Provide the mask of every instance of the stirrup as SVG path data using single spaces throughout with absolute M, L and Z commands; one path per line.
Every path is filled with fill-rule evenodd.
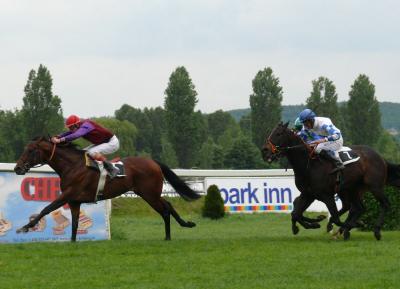
M 340 172 L 346 167 L 342 164 L 338 166 L 339 165 L 335 163 L 335 168 L 329 173 L 332 174 L 333 174 L 337 172 Z

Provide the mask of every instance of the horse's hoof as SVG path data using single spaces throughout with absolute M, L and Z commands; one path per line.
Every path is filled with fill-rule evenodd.
M 17 234 L 22 233 L 26 233 L 30 230 L 28 228 L 24 226 L 25 227 L 22 227 L 16 230 L 16 232 Z
M 343 237 L 345 241 L 348 240 L 349 240 L 350 236 L 350 231 L 346 230 L 344 230 L 343 235 Z
M 331 232 L 333 229 L 333 224 L 329 223 L 330 224 L 327 224 L 326 230 L 327 228 L 327 233 Z
M 191 228 L 196 226 L 196 224 L 194 222 L 188 221 L 186 227 Z
M 381 240 L 381 235 L 380 231 L 374 231 L 374 235 L 377 241 L 378 239 L 378 241 Z
M 293 226 L 292 228 L 292 232 L 295 236 L 296 235 L 299 233 L 299 229 L 298 226 Z

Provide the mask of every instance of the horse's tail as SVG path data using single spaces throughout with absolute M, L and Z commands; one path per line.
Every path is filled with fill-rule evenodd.
M 159 165 L 161 169 L 165 179 L 169 182 L 179 195 L 183 197 L 185 200 L 189 201 L 197 199 L 201 197 L 198 193 L 193 190 L 181 179 L 167 166 L 164 164 L 160 162 L 155 160 L 155 162 Z
M 400 188 L 400 165 L 388 162 L 389 161 L 386 161 L 387 169 L 387 177 L 386 184 L 394 186 Z

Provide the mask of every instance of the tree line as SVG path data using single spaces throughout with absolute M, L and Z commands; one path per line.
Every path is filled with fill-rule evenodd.
M 278 78 L 270 67 L 258 71 L 252 81 L 252 93 L 249 97 L 250 113 L 236 121 L 230 113 L 220 110 L 207 114 L 195 109 L 198 100 L 195 86 L 186 68 L 181 65 L 172 72 L 166 89 L 163 107 L 139 109 L 125 103 L 115 111 L 113 116 L 97 118 L 92 118 L 109 128 L 119 137 L 121 145 L 118 155 L 122 157 L 130 155 L 147 156 L 161 161 L 176 168 L 229 169 L 255 169 L 284 167 L 284 163 L 270 165 L 262 161 L 260 150 L 269 132 L 282 118 L 283 89 Z M 330 117 L 338 128 L 343 132 L 345 144 L 364 144 L 374 147 L 389 160 L 400 162 L 399 145 L 391 135 L 382 128 L 379 104 L 375 95 L 375 87 L 366 75 L 362 74 L 356 78 L 349 92 L 349 101 L 343 105 L 338 105 L 335 85 L 331 80 L 322 76 L 312 81 L 311 93 L 306 100 L 306 106 L 314 110 L 318 115 Z M 21 153 L 25 144 L 36 136 L 57 134 L 64 129 L 64 118 L 61 98 L 52 92 L 53 81 L 50 72 L 43 64 L 37 70 L 31 69 L 25 86 L 22 109 L 0 110 L 0 162 L 15 162 Z M 83 139 L 76 142 L 82 147 L 87 145 Z

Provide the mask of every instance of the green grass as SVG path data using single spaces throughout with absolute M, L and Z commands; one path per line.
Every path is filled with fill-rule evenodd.
M 142 200 L 118 199 L 113 203 L 112 224 L 112 241 L 69 243 L 43 243 L 0 245 L 0 288 L 197 288 L 294 288 L 298 289 L 323 288 L 400 288 L 400 278 L 399 266 L 400 260 L 400 232 L 383 232 L 382 241 L 376 241 L 371 232 L 352 231 L 351 241 L 334 240 L 322 230 L 301 230 L 298 236 L 291 235 L 290 216 L 285 214 L 230 215 L 219 221 L 204 219 L 199 215 L 201 202 L 187 203 L 177 200 L 172 200 L 173 204 L 185 219 L 191 219 L 199 225 L 192 229 L 182 228 L 172 221 L 172 241 L 164 241 L 164 226 L 161 218 L 152 211 Z

